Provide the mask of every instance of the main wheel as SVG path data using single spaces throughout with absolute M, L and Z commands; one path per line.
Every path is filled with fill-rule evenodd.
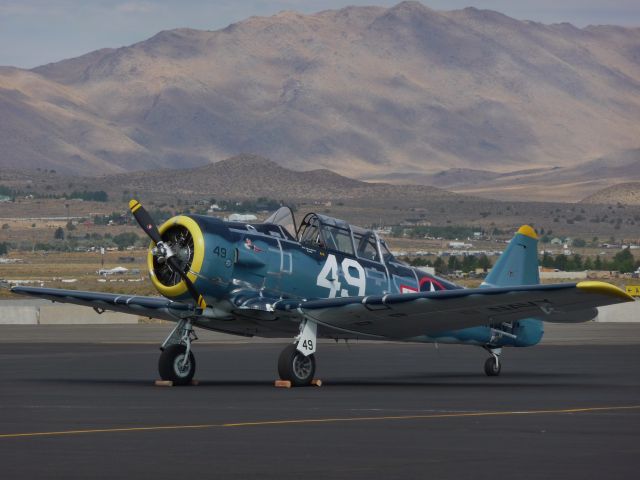
M 158 368 L 160 376 L 163 380 L 170 380 L 176 385 L 186 385 L 190 383 L 195 373 L 196 365 L 195 358 L 191 350 L 186 364 L 183 367 L 183 362 L 186 352 L 186 346 L 181 344 L 174 344 L 165 348 L 160 356 L 158 364 Z
M 486 361 L 484 365 L 484 370 L 487 376 L 499 376 L 501 369 L 501 364 L 496 357 L 490 356 Z
M 278 372 L 281 379 L 291 381 L 293 386 L 306 386 L 310 384 L 314 376 L 316 364 L 314 355 L 305 356 L 298 351 L 295 344 L 291 344 L 284 349 L 280 355 L 278 362 Z

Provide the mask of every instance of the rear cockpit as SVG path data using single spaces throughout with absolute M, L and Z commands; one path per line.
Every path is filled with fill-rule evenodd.
M 265 221 L 263 225 L 269 224 L 280 227 L 304 246 L 323 249 L 380 263 L 397 262 L 387 247 L 384 241 L 379 237 L 375 231 L 352 225 L 342 220 L 316 213 L 307 213 L 298 227 L 292 211 L 287 207 L 281 207 Z

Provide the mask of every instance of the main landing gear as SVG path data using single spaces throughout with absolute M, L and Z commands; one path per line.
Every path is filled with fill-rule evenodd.
M 484 347 L 491 355 L 486 361 L 484 365 L 484 371 L 487 376 L 496 376 L 500 375 L 501 367 L 500 356 L 502 352 L 502 348 L 498 348 Z
M 316 365 L 315 356 L 313 354 L 306 356 L 298 351 L 296 344 L 289 344 L 281 353 L 278 360 L 278 372 L 281 379 L 291 381 L 292 386 L 309 386 L 314 377 Z
M 316 366 L 316 362 L 314 353 L 316 349 L 317 326 L 315 322 L 307 319 L 301 323 L 300 329 L 300 333 L 296 338 L 294 343 L 287 346 L 282 352 L 279 357 L 278 364 L 278 372 L 281 379 L 290 381 L 292 386 L 306 386 L 311 385 L 315 372 Z
M 191 349 L 191 342 L 197 339 L 190 320 L 181 320 L 164 342 L 161 348 L 162 352 L 159 359 L 158 366 L 159 373 L 162 380 L 168 381 L 172 381 L 174 385 L 187 385 L 191 383 L 196 369 L 196 365 L 195 358 Z

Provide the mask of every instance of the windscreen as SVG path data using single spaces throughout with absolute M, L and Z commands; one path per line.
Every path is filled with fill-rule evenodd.
M 349 230 L 333 226 L 323 225 L 322 227 L 327 248 L 351 255 L 354 254 L 352 241 Z
M 284 229 L 290 234 L 292 238 L 295 238 L 296 231 L 296 227 L 295 220 L 293 213 L 288 206 L 281 207 L 265 220 L 264 223 L 269 223 L 279 225 Z
M 356 253 L 358 257 L 373 261 L 380 262 L 375 236 L 371 232 L 367 231 L 361 232 L 353 228 L 353 234 L 356 247 Z

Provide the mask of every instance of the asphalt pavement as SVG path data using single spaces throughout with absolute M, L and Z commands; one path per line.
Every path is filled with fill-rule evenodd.
M 638 478 L 640 466 L 640 342 L 637 325 L 618 332 L 626 342 L 583 345 L 553 344 L 504 351 L 502 376 L 488 379 L 482 370 L 486 354 L 480 348 L 384 343 L 322 344 L 319 349 L 317 374 L 324 386 L 293 389 L 274 388 L 277 356 L 286 343 L 231 343 L 210 341 L 195 345 L 199 387 L 155 387 L 158 347 L 148 343 L 117 343 L 104 334 L 99 343 L 25 342 L 0 333 L 0 473 L 2 478 L 380 478 L 599 478 Z

